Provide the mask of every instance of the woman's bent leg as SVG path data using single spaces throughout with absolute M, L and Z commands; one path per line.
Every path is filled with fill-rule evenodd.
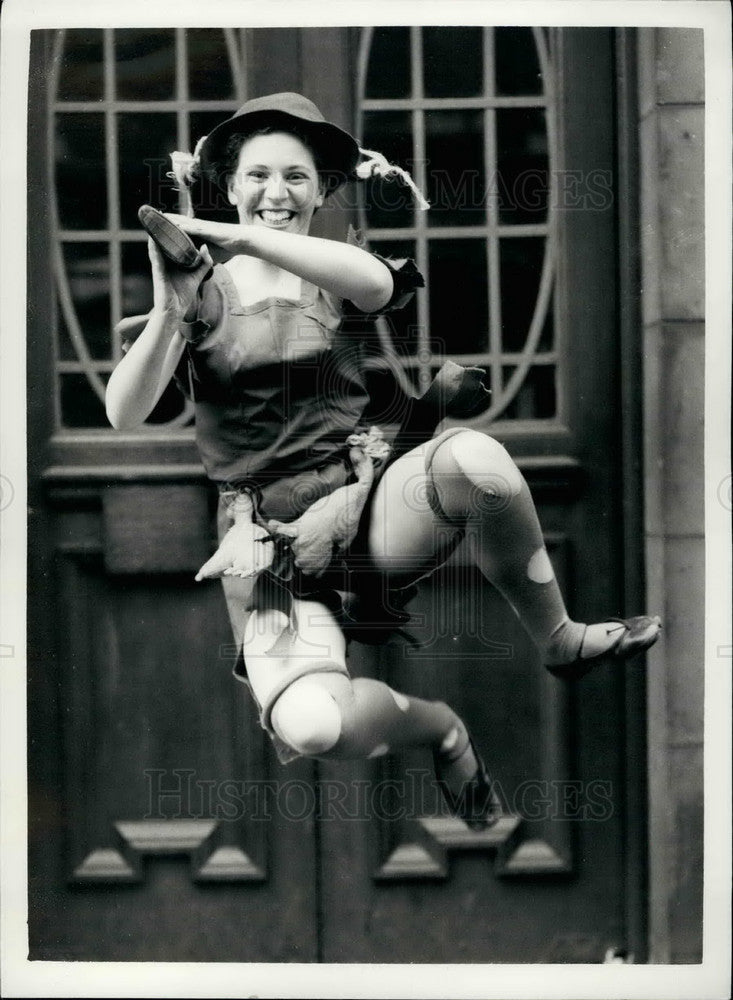
M 445 703 L 414 698 L 393 690 L 383 682 L 365 678 L 350 679 L 342 675 L 331 673 L 304 677 L 296 681 L 277 699 L 271 714 L 272 727 L 277 736 L 300 754 L 326 759 L 369 759 L 392 753 L 409 746 L 428 746 L 432 751 L 438 781 L 451 812 L 475 828 L 482 829 L 493 824 L 499 817 L 501 808 L 488 775 L 461 720 Z
M 273 729 L 282 740 L 303 755 L 329 759 L 370 759 L 390 754 L 410 746 L 427 746 L 433 751 L 442 784 L 447 787 L 452 802 L 457 803 L 456 809 L 472 807 L 465 797 L 466 788 L 482 769 L 462 719 L 444 702 L 419 699 L 394 690 L 381 681 L 365 678 L 350 679 L 343 675 L 332 673 L 303 677 L 292 684 L 277 700 L 271 714 Z M 483 798 L 474 800 L 472 820 L 487 822 L 489 811 L 494 809 L 488 778 L 482 790 Z
M 380 484 L 370 528 L 370 543 L 375 560 L 386 572 L 397 572 L 401 562 L 407 569 L 418 564 L 420 544 L 435 553 L 441 531 L 464 529 L 477 565 L 514 608 L 550 668 L 576 664 L 617 648 L 624 656 L 653 644 L 659 629 L 658 619 L 638 618 L 626 623 L 613 621 L 587 626 L 569 619 L 545 546 L 534 503 L 522 474 L 502 445 L 481 432 L 454 428 L 422 448 L 410 452 L 389 468 Z M 419 461 L 425 459 L 421 482 Z

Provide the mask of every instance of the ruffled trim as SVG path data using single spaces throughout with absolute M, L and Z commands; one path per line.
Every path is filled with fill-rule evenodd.
M 387 258 L 372 250 L 372 256 L 381 261 L 391 272 L 394 286 L 393 293 L 386 305 L 373 314 L 379 315 L 401 309 L 408 303 L 417 289 L 425 286 L 424 278 L 411 258 Z
M 396 258 L 386 257 L 369 249 L 361 232 L 349 224 L 346 240 L 347 244 L 364 249 L 381 262 L 390 270 L 393 280 L 393 293 L 389 301 L 380 309 L 365 315 L 380 315 L 403 308 L 411 299 L 417 288 L 422 288 L 425 284 L 424 279 L 412 258 Z M 358 312 L 362 312 L 353 303 L 349 302 L 349 309 Z

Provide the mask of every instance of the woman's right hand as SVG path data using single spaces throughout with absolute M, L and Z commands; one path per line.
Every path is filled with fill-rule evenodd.
M 173 318 L 177 322 L 182 322 L 193 303 L 204 278 L 214 264 L 208 249 L 205 245 L 200 248 L 201 262 L 195 269 L 188 271 L 170 264 L 152 238 L 148 236 L 148 252 L 151 265 L 153 288 L 153 309 Z
M 274 559 L 274 543 L 268 532 L 255 522 L 238 519 L 224 536 L 217 551 L 199 570 L 195 578 L 198 581 L 226 576 L 252 577 L 268 568 Z

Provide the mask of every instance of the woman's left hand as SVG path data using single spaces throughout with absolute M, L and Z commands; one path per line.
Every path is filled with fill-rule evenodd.
M 248 228 L 238 223 L 224 223 L 190 217 L 174 213 L 164 213 L 165 217 L 174 223 L 195 240 L 202 241 L 208 245 L 213 259 L 219 263 L 246 252 L 245 230 Z
M 360 520 L 369 491 L 369 486 L 356 482 L 339 488 L 310 507 L 296 520 L 287 524 L 272 520 L 267 523 L 271 532 L 291 539 L 291 546 L 295 564 L 303 573 L 319 577 L 328 567 L 335 553 L 343 552 L 351 543 L 356 535 Z

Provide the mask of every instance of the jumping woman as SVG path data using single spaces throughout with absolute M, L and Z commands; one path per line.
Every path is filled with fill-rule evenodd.
M 463 722 L 446 703 L 415 698 L 374 679 L 351 678 L 346 663 L 347 638 L 401 622 L 410 585 L 439 566 L 465 537 L 479 570 L 510 602 L 552 673 L 563 679 L 579 678 L 603 658 L 622 660 L 654 644 L 661 621 L 645 616 L 586 625 L 569 619 L 544 543 L 534 504 L 524 478 L 503 446 L 483 432 L 454 426 L 434 436 L 440 418 L 469 414 L 484 391 L 475 371 L 448 362 L 422 399 L 405 401 L 401 430 L 391 445 L 371 421 L 362 339 L 343 324 L 347 315 L 379 315 L 402 307 L 424 282 L 411 260 L 389 260 L 349 239 L 342 242 L 310 236 L 312 216 L 343 183 L 377 173 L 411 184 L 410 176 L 360 146 L 302 95 L 285 93 L 252 99 L 205 137 L 177 175 L 184 185 L 204 174 L 218 186 L 238 214 L 238 223 L 220 223 L 143 208 L 153 282 L 153 311 L 121 322 L 126 352 L 108 381 L 107 416 L 115 429 L 130 430 L 143 424 L 173 377 L 194 403 L 197 443 L 206 473 L 219 489 L 219 549 L 199 571 L 196 579 L 221 578 L 240 659 L 235 671 L 248 685 L 282 762 L 301 756 L 335 759 L 371 758 L 417 744 L 431 747 L 438 779 L 451 812 L 478 829 L 496 821 L 498 807 L 485 766 Z

